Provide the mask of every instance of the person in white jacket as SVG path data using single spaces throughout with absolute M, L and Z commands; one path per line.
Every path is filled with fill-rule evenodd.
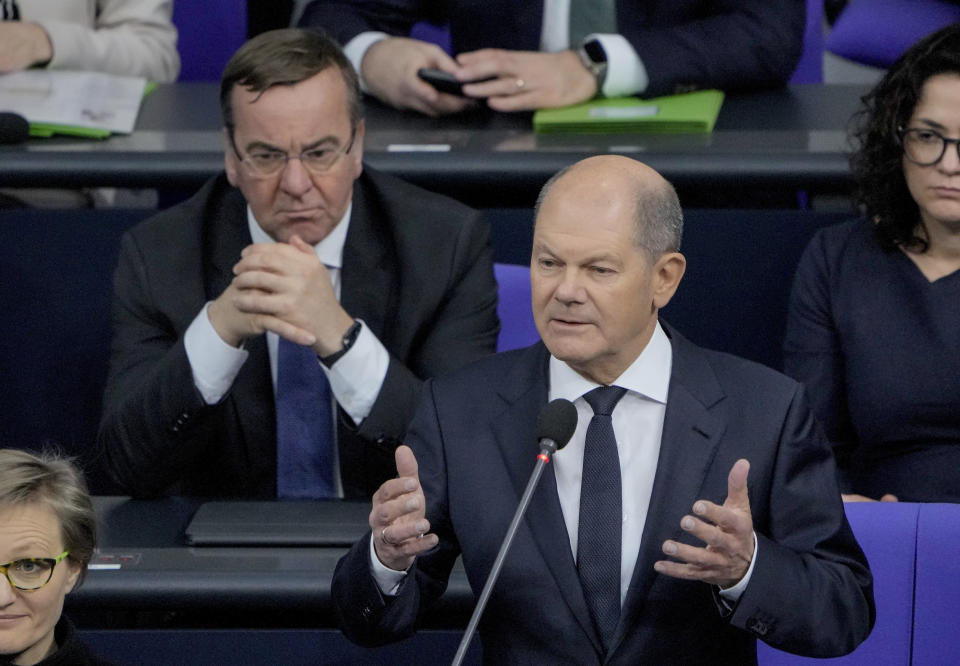
M 173 82 L 181 69 L 177 47 L 177 29 L 171 22 L 173 0 L 0 0 L 0 73 L 35 67 L 106 72 L 113 74 L 141 76 L 155 82 Z

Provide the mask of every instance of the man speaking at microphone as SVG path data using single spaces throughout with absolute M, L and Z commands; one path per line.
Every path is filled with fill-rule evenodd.
M 549 400 L 564 398 L 574 402 L 579 420 L 571 440 L 543 475 L 479 624 L 485 664 L 756 663 L 755 638 L 797 654 L 828 658 L 850 652 L 871 632 L 875 614 L 870 571 L 845 519 L 831 454 L 798 384 L 764 366 L 697 347 L 657 317 L 676 291 L 686 266 L 680 247 L 683 216 L 673 188 L 651 168 L 622 156 L 596 156 L 561 171 L 546 184 L 537 203 L 531 270 L 533 312 L 543 343 L 483 359 L 452 376 L 427 382 L 405 446 L 396 450 L 398 477 L 383 484 L 374 496 L 369 533 L 339 562 L 332 593 L 347 636 L 362 645 L 377 645 L 404 638 L 416 630 L 418 615 L 443 593 L 451 567 L 460 553 L 475 594 L 482 588 L 537 456 L 536 417 Z

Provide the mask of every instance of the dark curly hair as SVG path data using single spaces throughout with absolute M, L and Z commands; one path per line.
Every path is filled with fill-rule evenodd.
M 857 184 L 856 199 L 874 225 L 881 246 L 890 249 L 900 246 L 926 251 L 929 243 L 917 233 L 920 217 L 919 208 L 909 192 L 903 171 L 903 152 L 899 130 L 908 123 L 920 98 L 923 86 L 930 77 L 944 73 L 960 73 L 960 23 L 954 23 L 922 39 L 905 52 L 891 67 L 875 87 L 862 98 L 862 107 L 853 118 L 855 150 L 850 159 L 851 168 Z

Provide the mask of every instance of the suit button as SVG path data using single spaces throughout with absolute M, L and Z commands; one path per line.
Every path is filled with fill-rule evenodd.
M 368 606 L 364 606 L 361 610 L 361 615 L 365 620 L 369 620 L 373 613 L 372 607 Z
M 747 622 L 747 628 L 752 632 L 758 636 L 765 636 L 770 629 L 768 623 L 759 619 L 753 618 Z

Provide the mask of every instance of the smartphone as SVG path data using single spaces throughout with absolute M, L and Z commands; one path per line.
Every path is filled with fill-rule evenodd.
M 417 72 L 418 77 L 432 86 L 440 92 L 460 96 L 464 96 L 462 89 L 462 85 L 466 83 L 479 83 L 495 79 L 497 77 L 490 77 L 478 80 L 467 82 L 459 82 L 453 75 L 439 69 L 427 68 L 420 68 Z

